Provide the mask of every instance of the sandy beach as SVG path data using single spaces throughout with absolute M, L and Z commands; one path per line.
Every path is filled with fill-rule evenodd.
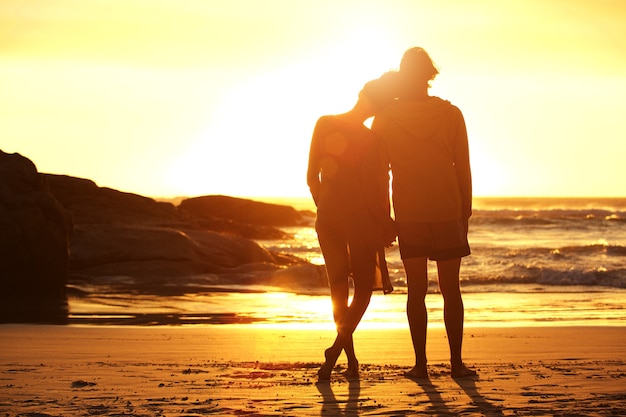
M 423 380 L 408 380 L 402 373 L 412 365 L 412 351 L 407 329 L 373 330 L 356 330 L 355 341 L 361 365 L 361 377 L 355 381 L 342 377 L 338 368 L 330 383 L 317 383 L 316 372 L 323 359 L 323 351 L 334 335 L 328 330 L 265 328 L 241 325 L 125 327 L 14 325 L 2 325 L 0 329 L 0 414 L 4 416 L 170 416 L 235 415 L 258 416 L 286 415 L 301 416 L 368 415 L 402 416 L 413 415 L 544 415 L 583 416 L 626 415 L 626 329 L 621 327 L 466 328 L 464 348 L 466 363 L 480 373 L 477 379 L 459 380 L 451 379 L 447 362 L 447 345 L 444 329 L 430 329 L 428 346 L 430 378 Z M 343 356 L 338 362 L 339 367 L 346 365 Z

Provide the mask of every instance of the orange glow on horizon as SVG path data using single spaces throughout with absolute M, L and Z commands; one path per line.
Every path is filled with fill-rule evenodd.
M 626 9 L 613 1 L 577 2 L 558 0 L 554 2 L 481 0 L 470 3 L 453 0 L 428 5 L 400 0 L 360 3 L 323 0 L 312 3 L 273 0 L 263 3 L 247 0 L 227 2 L 117 0 L 87 3 L 77 0 L 59 0 L 54 2 L 6 0 L 0 3 L 0 138 L 0 149 L 28 156 L 40 171 L 89 178 L 103 186 L 155 197 L 193 196 L 211 194 L 257 197 L 308 197 L 305 175 L 309 141 L 317 117 L 349 110 L 364 82 L 398 66 L 402 52 L 413 45 L 425 46 L 440 69 L 431 92 L 455 103 L 464 113 L 469 134 L 475 196 L 624 196 L 623 186 L 626 127 L 621 123 L 626 93 Z

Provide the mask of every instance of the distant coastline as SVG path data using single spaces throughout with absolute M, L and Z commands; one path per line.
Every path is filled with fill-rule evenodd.
M 530 197 L 526 196 L 518 197 L 480 196 L 475 196 L 473 199 L 474 208 L 479 210 L 508 209 L 605 209 L 611 210 L 626 209 L 626 196 L 622 197 Z M 315 206 L 313 200 L 309 197 L 255 197 L 243 196 L 239 198 L 290 206 L 299 211 L 304 210 L 315 211 Z M 176 205 L 188 197 L 178 197 L 166 198 L 152 197 L 158 201 L 169 202 Z

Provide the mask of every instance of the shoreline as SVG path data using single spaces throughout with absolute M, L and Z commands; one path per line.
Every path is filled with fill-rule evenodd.
M 162 298 L 150 295 L 112 294 L 102 297 L 70 299 L 67 325 L 175 325 L 250 324 L 280 327 L 316 326 L 333 327 L 331 297 L 322 293 L 313 295 L 281 291 L 251 292 L 232 291 L 226 292 L 173 296 Z M 466 327 L 605 326 L 626 326 L 626 318 L 623 313 L 623 301 L 626 289 L 599 288 L 590 296 L 590 290 L 582 287 L 568 287 L 555 289 L 551 292 L 541 286 L 509 286 L 510 292 L 492 292 L 498 288 L 480 287 L 481 291 L 463 293 Z M 406 327 L 406 293 L 399 291 L 386 295 L 374 293 L 359 328 Z M 425 297 L 429 314 L 429 325 L 443 328 L 443 299 L 439 293 L 430 293 Z
M 329 384 L 316 383 L 316 373 L 323 360 L 323 349 L 332 343 L 333 330 L 301 330 L 289 328 L 265 328 L 248 325 L 164 326 L 67 326 L 11 324 L 0 326 L 0 373 L 2 380 L 0 395 L 0 412 L 10 417 L 26 414 L 77 416 L 86 414 L 139 416 L 164 414 L 209 415 L 454 415 L 465 413 L 476 415 L 626 415 L 626 361 L 625 357 L 626 328 L 609 326 L 472 327 L 465 330 L 464 361 L 480 373 L 477 380 L 454 380 L 449 375 L 447 342 L 443 328 L 429 328 L 427 351 L 429 356 L 429 380 L 410 380 L 402 374 L 412 366 L 413 356 L 408 329 L 356 329 L 355 345 L 361 366 L 360 380 L 347 380 L 335 371 Z M 343 355 L 339 360 L 337 370 L 346 369 Z

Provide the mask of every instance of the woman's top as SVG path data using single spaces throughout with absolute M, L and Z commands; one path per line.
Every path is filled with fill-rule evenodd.
M 367 127 L 349 120 L 344 116 L 321 116 L 316 125 L 311 142 L 307 177 L 307 181 L 317 208 L 317 221 L 327 222 L 342 228 L 347 233 L 349 240 L 358 239 L 367 243 L 370 248 L 378 254 L 378 289 L 386 287 L 379 281 L 384 278 L 387 282 L 387 290 L 391 287 L 384 259 L 384 246 L 391 242 L 384 242 L 394 224 L 390 217 L 388 164 L 381 152 L 380 142 Z
M 371 130 L 381 139 L 392 171 L 392 190 L 395 219 L 399 222 L 440 222 L 470 218 L 472 211 L 472 186 L 467 133 L 463 116 L 460 110 L 449 102 L 437 97 L 430 97 L 420 100 L 395 100 L 375 117 Z

